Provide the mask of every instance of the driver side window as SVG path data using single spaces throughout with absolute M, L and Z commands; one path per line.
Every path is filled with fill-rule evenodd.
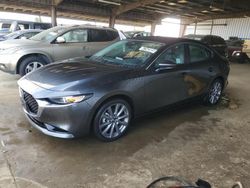
M 88 38 L 88 34 L 86 29 L 75 29 L 77 30 L 72 30 L 62 35 L 62 36 L 65 40 L 66 43 L 80 43 L 87 42 Z
M 160 64 L 184 64 L 185 60 L 185 48 L 184 44 L 179 44 L 181 45 L 176 45 L 172 47 L 171 47 L 161 54 L 156 61 L 156 67 Z

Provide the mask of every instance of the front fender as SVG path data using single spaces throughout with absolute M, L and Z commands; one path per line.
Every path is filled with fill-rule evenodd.
M 18 72 L 18 68 L 21 62 L 25 57 L 33 55 L 41 55 L 47 58 L 47 61 L 51 63 L 52 62 L 54 61 L 51 55 L 48 53 L 41 50 L 22 50 L 16 53 L 18 57 L 16 64 L 16 75 Z

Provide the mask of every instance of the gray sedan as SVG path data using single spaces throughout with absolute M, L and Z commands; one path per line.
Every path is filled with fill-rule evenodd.
M 22 76 L 43 66 L 53 62 L 76 57 L 90 56 L 92 55 L 101 49 L 114 42 L 119 40 L 123 37 L 117 30 L 109 28 L 104 28 L 92 26 L 58 26 L 42 32 L 27 40 L 14 40 L 5 41 L 1 42 L 0 53 L 0 70 L 14 74 L 19 74 Z
M 197 98 L 201 98 L 208 104 L 213 105 L 217 104 L 221 97 L 223 91 L 227 84 L 227 80 L 230 68 L 227 59 L 220 56 L 214 50 L 203 44 L 192 40 L 151 37 L 146 37 L 138 40 L 126 40 L 120 41 L 104 49 L 97 53 L 89 59 L 82 59 L 78 58 L 59 63 L 51 64 L 25 76 L 18 83 L 20 87 L 20 94 L 26 116 L 32 125 L 47 135 L 63 138 L 70 138 L 82 136 L 88 133 L 92 130 L 99 139 L 106 141 L 112 141 L 117 139 L 124 135 L 130 124 L 132 117 L 137 117 L 149 112 L 154 111 L 181 101 Z

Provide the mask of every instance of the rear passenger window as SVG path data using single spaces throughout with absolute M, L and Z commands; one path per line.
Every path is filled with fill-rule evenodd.
M 189 45 L 189 46 L 190 62 L 192 63 L 208 60 L 211 56 L 211 52 L 209 51 L 205 48 L 201 46 L 197 45 Z
M 163 63 L 172 64 L 184 64 L 185 62 L 185 48 L 184 44 L 180 44 L 172 47 L 168 49 L 161 55 L 160 56 L 156 61 L 156 68 L 159 64 Z
M 107 30 L 107 34 L 109 35 L 109 40 L 111 40 L 109 41 L 114 40 L 119 37 L 119 36 L 118 32 L 114 31 L 111 31 Z
M 112 31 L 105 30 L 101 29 L 90 29 L 90 37 L 89 41 L 92 42 L 102 42 L 111 41 L 115 39 L 116 38 L 117 38 L 114 32 L 113 34 Z

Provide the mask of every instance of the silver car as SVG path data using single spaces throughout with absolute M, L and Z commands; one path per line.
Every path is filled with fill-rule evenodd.
M 29 39 L 25 40 L 3 41 L 0 45 L 0 70 L 14 74 L 19 74 L 22 76 L 43 66 L 52 62 L 58 61 L 71 58 L 78 57 L 88 57 L 92 55 L 101 49 L 112 43 L 124 38 L 124 36 L 115 29 L 107 28 L 101 28 L 92 26 L 88 26 L 60 26 L 49 29 L 40 33 Z

